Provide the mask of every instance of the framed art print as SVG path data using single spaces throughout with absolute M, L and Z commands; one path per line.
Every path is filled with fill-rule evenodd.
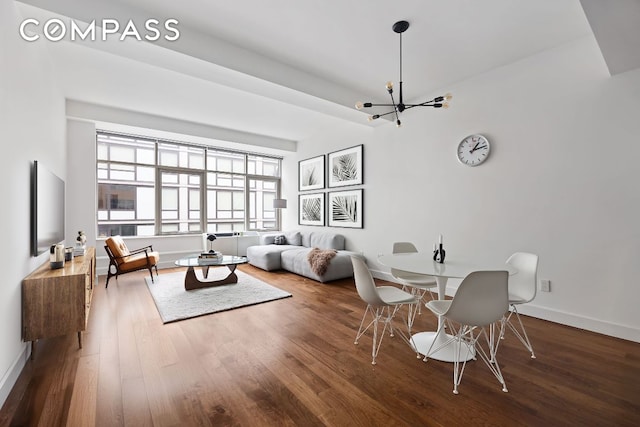
M 316 157 L 300 161 L 299 162 L 299 191 L 323 189 L 325 186 L 325 156 L 321 155 Z
M 328 193 L 329 218 L 328 225 L 334 227 L 363 228 L 363 189 L 331 192 Z
M 356 146 L 328 154 L 328 159 L 329 181 L 328 188 L 363 184 L 363 145 Z
M 325 226 L 325 193 L 314 193 L 312 194 L 300 194 L 298 206 L 299 212 L 299 225 L 306 225 Z

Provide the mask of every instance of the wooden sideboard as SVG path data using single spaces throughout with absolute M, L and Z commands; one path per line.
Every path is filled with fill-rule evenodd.
M 38 339 L 62 335 L 77 331 L 79 347 L 82 348 L 82 332 L 86 329 L 96 273 L 96 252 L 94 247 L 88 247 L 84 256 L 74 257 L 72 261 L 65 262 L 64 267 L 59 269 L 51 269 L 48 261 L 22 280 L 22 333 L 23 341 L 32 341 L 32 359 L 35 352 L 35 344 Z

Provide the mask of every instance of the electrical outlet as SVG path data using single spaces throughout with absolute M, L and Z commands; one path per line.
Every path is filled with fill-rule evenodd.
M 540 291 L 543 292 L 550 292 L 550 280 L 546 279 L 542 279 L 541 281 L 540 279 Z

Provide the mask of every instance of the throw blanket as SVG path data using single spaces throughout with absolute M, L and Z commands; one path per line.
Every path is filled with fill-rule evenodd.
M 337 251 L 333 249 L 322 250 L 314 247 L 308 254 L 307 258 L 311 266 L 311 270 L 319 276 L 324 275 L 328 268 L 331 260 L 337 253 Z

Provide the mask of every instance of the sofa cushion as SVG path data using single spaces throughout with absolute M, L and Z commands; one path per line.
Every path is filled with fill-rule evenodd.
M 250 264 L 267 271 L 277 270 L 281 269 L 281 252 L 299 248 L 299 246 L 287 245 L 278 245 L 271 244 L 265 245 L 251 246 L 247 248 L 247 257 Z
M 339 251 L 329 264 L 327 271 L 321 277 L 312 271 L 311 266 L 308 260 L 308 255 L 312 248 L 301 247 L 281 252 L 281 265 L 283 269 L 287 270 L 323 283 L 326 282 L 353 276 L 353 268 L 350 256 L 356 253 L 345 251 Z
M 296 231 L 287 231 L 289 232 L 276 233 L 262 234 L 260 237 L 260 245 L 266 245 L 275 244 L 275 240 L 277 236 L 284 236 L 286 240 L 287 244 L 297 246 L 303 245 L 302 244 L 300 232 Z
M 310 231 L 304 230 L 300 232 L 301 240 L 301 245 L 307 247 L 311 247 L 311 236 L 312 232 Z
M 285 236 L 283 235 L 276 235 L 274 239 L 274 244 L 278 245 L 282 245 L 287 244 L 287 240 Z
M 264 234 L 260 236 L 260 245 L 271 245 L 275 244 L 275 238 L 278 234 Z
M 302 245 L 301 237 L 300 232 L 296 231 L 287 231 L 289 232 L 284 232 L 284 235 L 289 245 L 300 246 Z
M 326 249 L 345 250 L 345 239 L 343 235 L 339 234 L 330 233 L 322 232 L 312 232 L 310 238 L 310 247 L 316 247 L 322 249 Z

